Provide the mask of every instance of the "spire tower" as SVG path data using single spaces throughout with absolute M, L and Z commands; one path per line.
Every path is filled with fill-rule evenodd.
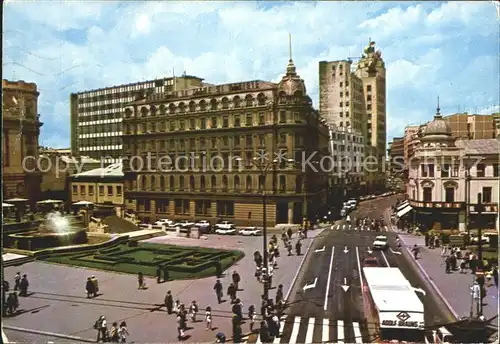
M 295 75 L 296 73 L 296 68 L 293 61 L 292 56 L 292 46 L 291 39 L 291 35 L 289 32 L 289 61 L 286 70 L 286 74 L 289 75 Z
M 436 113 L 435 117 L 441 118 L 439 117 L 441 117 L 440 110 L 440 100 L 438 95 L 437 100 L 437 106 Z

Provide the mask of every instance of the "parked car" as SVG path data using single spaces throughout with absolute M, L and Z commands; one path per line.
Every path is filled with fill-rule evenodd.
M 201 220 L 194 225 L 197 227 L 198 227 L 201 233 L 209 233 L 211 230 L 211 225 L 209 221 L 205 220 Z
M 215 231 L 216 234 L 227 235 L 235 235 L 237 232 L 236 228 L 216 228 Z
M 380 266 L 378 261 L 376 257 L 371 256 L 366 258 L 363 261 L 363 266 L 366 267 L 378 267 Z
M 356 199 L 352 199 L 348 200 L 347 204 L 352 208 L 350 209 L 356 209 L 358 204 Z
M 161 226 L 165 226 L 169 227 L 174 225 L 174 221 L 173 221 L 169 219 L 160 219 L 155 222 L 155 225 Z
M 222 221 L 218 223 L 215 226 L 216 229 L 235 229 L 235 225 L 231 222 L 227 221 Z
M 181 220 L 173 225 L 173 227 L 188 228 L 194 227 L 195 223 L 189 220 Z
M 389 247 L 388 243 L 388 239 L 387 236 L 385 236 L 381 235 L 376 237 L 374 242 L 373 243 L 373 249 L 381 250 L 385 250 Z
M 262 234 L 262 231 L 256 227 L 247 227 L 240 230 L 239 229 L 239 234 L 246 236 L 257 236 Z

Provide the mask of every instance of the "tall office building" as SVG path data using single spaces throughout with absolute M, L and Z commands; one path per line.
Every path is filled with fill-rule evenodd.
M 201 78 L 184 74 L 180 77 L 172 77 L 115 86 L 75 93 L 70 95 L 71 131 L 71 153 L 75 156 L 83 155 L 109 163 L 117 162 L 123 153 L 122 138 L 123 132 L 122 123 L 124 106 L 129 103 L 145 95 L 174 91 L 180 91 L 204 85 Z
M 374 149 L 366 149 L 367 154 L 372 151 L 378 157 L 380 172 L 385 161 L 386 145 L 386 97 L 385 64 L 381 56 L 381 52 L 375 50 L 375 42 L 371 41 L 356 64 L 350 59 L 329 62 L 325 61 L 319 62 L 320 103 L 320 115 L 325 118 L 328 124 L 332 124 L 341 128 L 345 127 L 363 136 L 367 145 Z M 384 177 L 381 172 L 380 178 Z

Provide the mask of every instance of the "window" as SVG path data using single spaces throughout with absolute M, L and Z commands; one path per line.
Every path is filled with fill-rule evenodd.
M 264 146 L 265 144 L 265 137 L 266 136 L 262 135 L 257 136 L 259 137 L 259 144 L 260 146 Z
M 446 178 L 448 178 L 450 175 L 450 164 L 443 164 L 441 167 L 441 177 Z
M 426 202 L 432 202 L 432 188 L 430 187 L 424 187 L 423 190 L 423 201 Z
M 371 111 L 372 109 L 372 105 L 371 104 L 367 104 L 367 111 Z
M 250 192 L 252 189 L 252 178 L 251 176 L 247 176 L 246 179 L 246 192 Z
M 372 86 L 371 85 L 367 85 L 367 92 L 371 92 L 372 88 Z
M 493 164 L 493 176 L 495 177 L 499 177 L 500 173 L 500 165 L 498 164 Z
M 247 114 L 246 117 L 246 126 L 251 126 L 253 125 L 253 121 L 252 114 Z
M 225 116 L 223 118 L 223 128 L 228 128 L 229 124 L 228 123 L 228 118 L 229 117 Z
M 343 92 L 340 92 L 340 97 L 343 97 Z
M 264 125 L 265 123 L 265 117 L 264 113 L 259 113 L 259 125 Z
M 107 194 L 108 196 L 112 196 L 113 194 L 113 186 L 107 186 Z
M 206 129 L 206 120 L 205 118 L 201 118 L 200 121 L 200 128 L 202 129 Z
M 217 216 L 220 217 L 234 217 L 234 201 L 217 201 Z
M 224 175 L 222 178 L 222 190 L 223 192 L 227 192 L 228 190 L 228 177 Z
M 185 185 L 184 176 L 181 175 L 179 178 L 179 190 L 184 190 Z
M 206 185 L 206 181 L 205 176 L 201 176 L 200 179 L 200 191 L 205 191 Z
M 211 215 L 211 201 L 209 200 L 196 200 L 195 203 L 195 214 L 198 215 Z
M 491 203 L 492 201 L 492 187 L 483 187 L 482 190 L 482 202 L 485 203 Z
M 85 185 L 81 185 L 80 188 L 80 195 L 85 195 L 86 193 L 86 189 Z
M 266 179 L 265 177 L 266 176 L 260 175 L 258 181 L 259 181 L 258 185 L 259 189 L 259 192 L 262 192 L 263 191 L 265 187 L 265 183 Z
M 239 176 L 235 176 L 234 179 L 234 189 L 235 191 L 239 191 L 240 187 L 240 178 Z
M 195 119 L 190 119 L 190 129 L 193 130 L 195 129 Z
M 92 196 L 94 195 L 94 186 L 90 185 L 89 184 L 89 188 L 88 192 L 89 190 L 89 195 Z
M 78 190 L 77 185 L 72 185 L 72 192 L 73 194 L 77 194 L 78 192 Z
M 233 139 L 233 143 L 234 147 L 240 147 L 240 136 L 234 136 Z
M 485 177 L 485 172 L 486 166 L 483 164 L 478 164 L 477 167 L 477 177 Z
M 279 143 L 284 145 L 286 144 L 287 134 L 283 133 L 279 135 Z
M 227 147 L 229 144 L 229 138 L 228 136 L 224 136 L 222 139 L 223 143 L 223 146 Z
M 156 212 L 159 213 L 168 213 L 169 209 L 169 200 L 161 199 L 156 201 Z
M 180 130 L 184 131 L 185 129 L 185 125 L 184 120 L 180 120 L 179 123 L 179 130 Z
M 286 111 L 280 111 L 279 116 L 279 122 L 282 123 L 286 123 Z
M 452 187 L 447 187 L 445 190 L 445 202 L 450 203 L 455 201 L 455 189 Z
M 212 117 L 211 120 L 211 128 L 217 128 L 217 117 Z
M 211 178 L 211 187 L 213 191 L 215 191 L 217 187 L 217 179 L 215 175 L 212 175 Z
M 239 115 L 235 115 L 234 118 L 234 127 L 240 127 L 241 123 L 240 125 L 240 117 Z
M 286 177 L 283 175 L 282 174 L 279 178 L 279 191 L 284 193 L 285 191 L 286 193 Z
M 189 214 L 190 209 L 189 205 L 189 200 L 181 200 L 177 199 L 174 201 L 175 209 L 175 213 L 176 215 L 180 215 Z
M 434 177 L 434 164 L 423 164 L 422 166 L 421 164 L 421 169 L 422 177 Z
M 343 102 L 340 102 L 339 105 L 339 107 L 343 107 Z
M 101 185 L 99 187 L 99 196 L 104 196 L 104 187 L 105 186 Z
M 343 87 L 343 82 L 340 82 L 339 86 L 342 87 Z

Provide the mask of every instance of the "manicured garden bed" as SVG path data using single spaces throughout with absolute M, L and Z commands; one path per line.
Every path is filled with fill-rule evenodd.
M 170 279 L 187 279 L 207 277 L 215 275 L 216 262 L 220 261 L 223 271 L 243 257 L 243 252 L 239 251 L 220 250 L 210 248 L 188 247 L 148 243 L 137 243 L 137 247 L 123 243 L 112 247 L 89 251 L 49 255 L 40 259 L 49 262 L 92 268 L 134 274 L 141 272 L 145 275 L 155 277 L 158 267 L 168 270 Z

